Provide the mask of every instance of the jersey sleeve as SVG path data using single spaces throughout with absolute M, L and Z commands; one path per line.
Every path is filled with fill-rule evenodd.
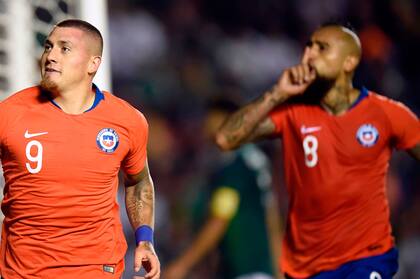
M 0 142 L 4 141 L 3 140 L 3 136 L 6 129 L 7 123 L 7 117 L 6 108 L 3 102 L 1 102 L 0 105 Z
M 386 108 L 386 112 L 388 116 L 391 126 L 393 145 L 398 149 L 408 149 L 413 147 L 420 142 L 420 124 L 419 120 L 415 114 L 406 106 L 399 102 L 393 101 L 389 101 L 389 105 Z
M 11 113 L 9 106 L 6 105 L 5 101 L 1 101 L 3 102 L 0 102 L 0 147 L 2 147 L 5 141 L 7 131 L 10 126 L 11 119 L 14 114 L 15 116 L 15 113 Z M 1 153 L 1 148 L 0 150 L 0 155 Z
M 276 135 L 280 135 L 283 133 L 284 125 L 285 121 L 286 121 L 288 105 L 281 105 L 276 108 L 269 113 L 268 117 L 271 119 L 275 126 L 275 129 L 274 134 Z
M 130 145 L 128 153 L 125 158 L 122 164 L 122 168 L 126 174 L 136 174 L 140 172 L 144 167 L 146 163 L 147 158 L 147 154 L 148 130 L 148 124 L 146 119 L 143 114 L 136 110 L 136 114 L 133 121 L 135 125 L 131 125 L 129 129 L 129 137 Z

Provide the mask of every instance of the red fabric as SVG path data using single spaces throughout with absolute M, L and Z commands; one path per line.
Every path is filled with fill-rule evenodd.
M 68 115 L 42 96 L 38 88 L 34 87 L 14 94 L 0 104 L 0 128 L 1 158 L 6 182 L 2 207 L 5 217 L 3 227 L 0 264 L 3 278 L 45 278 L 60 274 L 59 278 L 92 278 L 89 272 L 82 276 L 76 276 L 56 269 L 61 267 L 70 269 L 78 265 L 81 271 L 91 265 L 117 264 L 122 261 L 127 247 L 122 230 L 116 198 L 120 165 L 127 173 L 134 174 L 139 173 L 145 165 L 148 130 L 147 122 L 141 113 L 122 100 L 108 93 L 104 93 L 104 99 L 92 110 L 79 115 Z M 106 128 L 115 131 L 118 136 L 118 145 L 114 152 L 103 152 L 96 141 L 101 130 Z
M 392 148 L 409 149 L 420 142 L 420 123 L 415 115 L 401 104 L 371 92 L 359 104 L 341 116 L 332 116 L 318 106 L 302 105 L 291 105 L 281 106 L 269 115 L 276 126 L 276 132 L 282 139 L 286 181 L 290 199 L 287 228 L 283 244 L 283 250 L 281 262 L 282 270 L 297 278 L 304 278 L 324 270 L 332 270 L 346 262 L 360 258 L 384 253 L 394 245 L 389 218 L 389 209 L 385 191 L 385 179 Z

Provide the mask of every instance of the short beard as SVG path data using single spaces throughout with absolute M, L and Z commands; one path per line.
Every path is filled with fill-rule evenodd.
M 332 79 L 324 77 L 317 76 L 315 80 L 311 83 L 302 95 L 299 95 L 295 97 L 290 100 L 290 103 L 300 103 L 318 105 L 322 102 L 321 101 L 329 90 L 333 87 L 335 83 L 335 79 Z
M 54 82 L 50 80 L 46 79 L 42 79 L 40 83 L 41 88 L 46 91 L 53 93 L 58 91 L 58 85 Z

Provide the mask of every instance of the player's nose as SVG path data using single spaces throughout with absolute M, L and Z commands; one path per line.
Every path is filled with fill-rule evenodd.
M 53 62 L 57 62 L 58 60 L 58 50 L 56 48 L 52 48 L 50 51 L 45 54 L 46 56 L 46 62 L 50 63 Z
M 314 58 L 315 59 L 316 57 L 318 52 L 314 46 L 313 45 L 311 46 L 306 46 L 304 50 L 304 52 L 302 58 L 302 63 L 305 64 L 311 64 Z

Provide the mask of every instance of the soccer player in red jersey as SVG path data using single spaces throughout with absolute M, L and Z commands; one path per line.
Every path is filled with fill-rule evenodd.
M 247 142 L 263 138 L 282 137 L 286 182 L 290 200 L 286 232 L 283 241 L 281 267 L 287 278 L 348 278 L 368 279 L 391 278 L 398 268 L 397 254 L 389 220 L 389 208 L 385 191 L 385 180 L 392 148 L 405 150 L 420 161 L 420 123 L 417 117 L 403 104 L 381 96 L 364 88 L 360 90 L 352 86 L 353 74 L 361 58 L 361 46 L 357 35 L 346 27 L 336 24 L 329 24 L 316 29 L 304 51 L 300 64 L 284 70 L 275 86 L 259 98 L 232 114 L 222 126 L 216 136 L 217 143 L 224 150 L 233 149 Z
M 100 32 L 92 25 L 84 21 L 72 19 L 63 21 L 56 25 L 47 38 L 41 60 L 41 85 L 18 92 L 0 103 L 0 151 L 5 180 L 4 199 L 2 203 L 2 210 L 5 216 L 2 231 L 0 267 L 1 277 L 6 279 L 23 278 L 120 278 L 124 268 L 123 260 L 127 246 L 123 233 L 116 198 L 118 183 L 118 173 L 121 167 L 125 175 L 126 209 L 136 235 L 137 247 L 135 251 L 135 269 L 139 270 L 143 266 L 146 270 L 145 278 L 159 279 L 160 265 L 153 246 L 154 206 L 154 186 L 148 169 L 146 148 L 148 137 L 148 125 L 143 115 L 129 104 L 107 92 L 102 92 L 91 82 L 100 65 L 103 41 Z

